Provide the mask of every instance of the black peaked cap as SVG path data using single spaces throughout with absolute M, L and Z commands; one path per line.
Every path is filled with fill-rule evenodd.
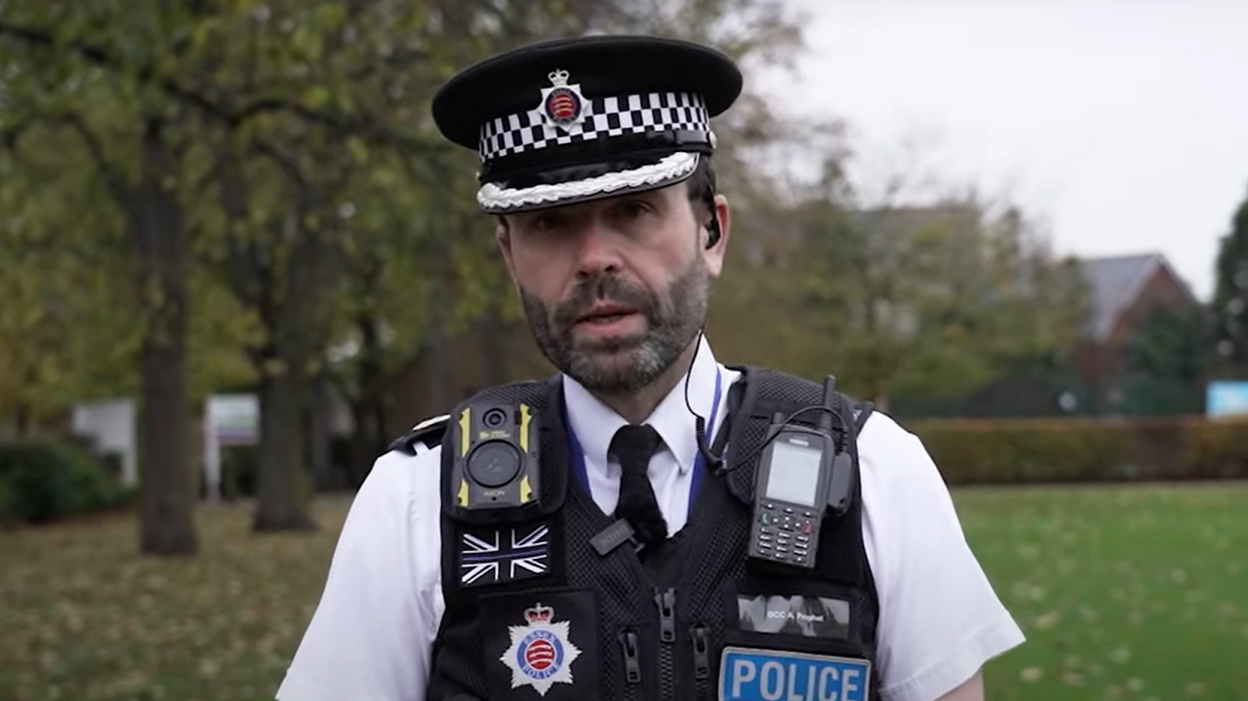
M 478 201 L 485 212 L 515 212 L 665 186 L 689 177 L 701 159 L 712 154 L 717 144 L 709 120 L 727 110 L 741 94 L 744 78 L 732 58 L 712 48 L 671 38 L 630 35 L 596 35 L 545 41 L 524 46 L 474 64 L 453 77 L 434 96 L 431 112 L 441 132 L 453 143 L 478 151 L 480 161 Z
M 482 124 L 491 119 L 529 109 L 539 102 L 540 90 L 549 86 L 548 73 L 560 69 L 569 70 L 587 99 L 603 95 L 673 91 L 701 93 L 710 117 L 719 116 L 735 102 L 743 88 L 743 77 L 733 59 L 715 49 L 687 41 L 645 35 L 602 35 L 549 40 L 527 45 L 481 61 L 461 71 L 439 89 L 432 100 L 432 112 L 439 129 L 452 142 L 476 150 Z

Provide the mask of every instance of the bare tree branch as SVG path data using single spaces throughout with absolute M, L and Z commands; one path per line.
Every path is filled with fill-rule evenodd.
M 82 138 L 108 189 L 119 204 L 126 207 L 130 196 L 130 190 L 127 186 L 125 179 L 109 162 L 105 156 L 102 144 L 97 136 L 93 133 L 80 116 L 74 112 L 62 114 L 58 121 L 69 126 Z
M 277 148 L 258 138 L 253 138 L 250 145 L 254 151 L 268 157 L 283 170 L 302 191 L 309 188 L 308 182 L 297 164 L 290 159 Z

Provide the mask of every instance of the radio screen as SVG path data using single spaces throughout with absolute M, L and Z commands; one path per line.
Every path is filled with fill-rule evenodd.
M 773 445 L 773 449 L 768 483 L 766 493 L 767 498 L 813 507 L 816 502 L 822 455 L 820 450 L 798 447 L 778 439 Z

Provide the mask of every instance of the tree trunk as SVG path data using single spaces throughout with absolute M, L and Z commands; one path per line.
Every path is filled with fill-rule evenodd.
M 259 477 L 258 502 L 254 522 L 255 531 L 311 530 L 316 526 L 305 512 L 302 495 L 306 484 L 306 432 L 304 428 L 304 409 L 307 405 L 306 380 L 297 368 L 284 367 L 265 376 L 261 383 L 260 398 L 261 422 L 261 437 L 259 449 Z
M 335 485 L 331 469 L 331 429 L 332 397 L 330 393 L 329 380 L 323 374 L 319 374 L 312 382 L 312 388 L 308 422 L 308 438 L 309 462 L 314 488 L 318 490 L 334 489 Z
M 285 285 L 277 293 L 275 322 L 273 326 L 275 362 L 265 369 L 261 390 L 261 411 L 260 482 L 254 528 L 259 531 L 310 530 L 317 527 L 305 510 L 305 502 L 311 491 L 309 487 L 307 415 L 311 395 L 310 366 L 316 350 L 322 347 L 318 342 L 318 316 L 322 310 L 318 292 L 324 289 L 325 252 L 316 232 L 304 230 L 300 224 L 307 209 L 306 198 L 302 196 L 285 222 L 285 238 L 292 247 L 284 268 Z
M 198 491 L 188 451 L 190 421 L 187 403 L 186 339 L 188 316 L 185 267 L 186 245 L 180 206 L 175 195 L 161 181 L 172 168 L 156 119 L 150 117 L 145 126 L 141 151 L 141 180 L 127 209 L 137 249 L 137 282 L 147 327 L 141 351 L 143 426 L 141 445 L 141 552 L 159 555 L 193 554 L 199 549 L 192 515 Z
M 368 404 L 368 399 L 364 398 L 359 401 L 353 402 L 351 406 L 354 431 L 350 443 L 350 454 L 346 477 L 348 489 L 355 491 L 359 489 L 367 475 L 376 456 L 370 451 L 371 437 Z
M 352 441 L 351 465 L 349 470 L 350 488 L 357 491 L 370 471 L 377 458 L 383 454 L 391 438 L 386 432 L 384 422 L 384 406 L 381 394 L 373 394 L 354 404 L 352 408 L 355 431 Z
M 384 379 L 375 317 L 361 316 L 357 321 L 357 326 L 361 333 L 361 357 L 357 369 L 358 400 L 353 402 L 352 409 L 355 432 L 352 441 L 351 464 L 349 472 L 351 489 L 358 489 L 371 470 L 373 463 L 385 450 L 391 437 L 386 433 Z

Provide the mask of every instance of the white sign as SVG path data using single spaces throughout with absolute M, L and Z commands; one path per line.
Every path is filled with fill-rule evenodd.
M 77 405 L 73 408 L 72 425 L 74 433 L 90 439 L 99 453 L 119 455 L 121 459 L 121 483 L 127 486 L 136 486 L 138 481 L 137 462 L 135 401 L 129 399 L 117 399 Z
M 213 436 L 223 445 L 250 445 L 259 441 L 259 403 L 256 395 L 217 395 L 208 397 L 207 401 L 206 414 Z
M 221 446 L 250 445 L 260 442 L 260 416 L 259 401 L 257 395 L 215 395 L 207 397 L 204 415 L 205 476 L 208 500 L 214 501 L 220 499 L 221 467 Z

